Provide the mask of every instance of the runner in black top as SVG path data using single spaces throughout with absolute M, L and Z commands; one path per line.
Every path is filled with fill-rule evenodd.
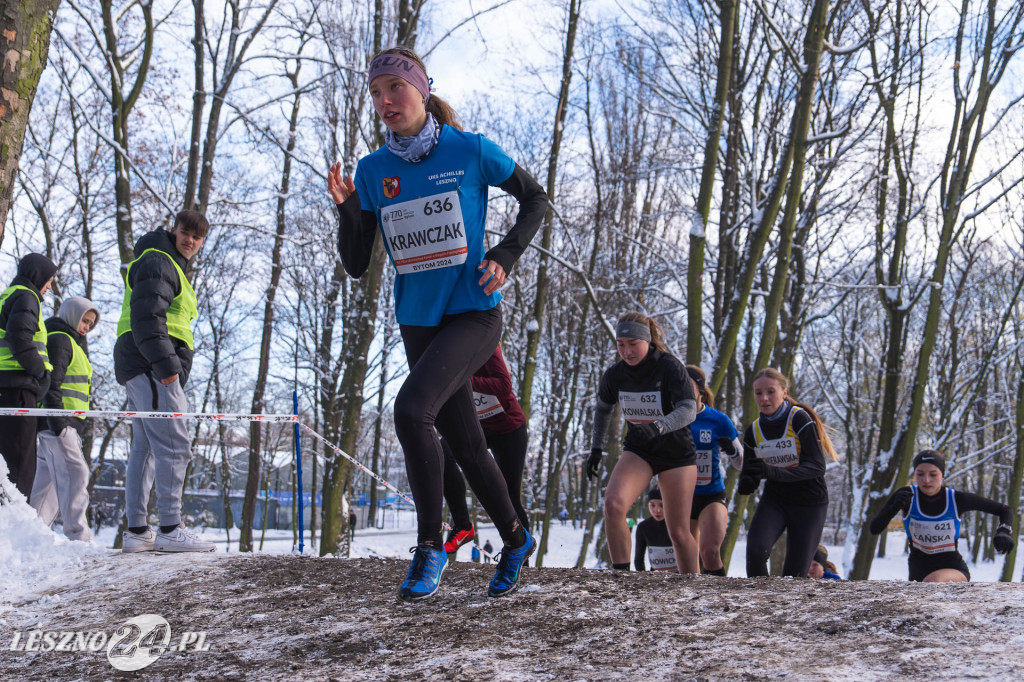
M 835 461 L 836 455 L 819 417 L 811 408 L 788 398 L 788 379 L 775 369 L 767 368 L 755 374 L 753 388 L 760 415 L 744 432 L 744 463 L 738 486 L 739 495 L 753 494 L 763 477 L 767 482 L 748 532 L 746 561 L 748 577 L 769 576 L 767 562 L 772 547 L 785 530 L 787 536 L 783 575 L 806 577 L 823 529 L 828 505 L 828 493 L 824 478 L 826 451 Z
M 658 571 L 678 571 L 674 551 L 665 520 L 663 504 L 660 489 L 655 486 L 648 494 L 648 505 L 650 516 L 639 523 L 636 527 L 636 544 L 634 556 L 634 566 L 637 571 L 647 571 L 645 558 L 650 558 L 651 570 Z
M 909 580 L 928 582 L 965 582 L 970 580 L 970 573 L 962 556 L 957 549 L 962 512 L 980 511 L 999 516 L 1000 523 L 993 538 L 993 545 L 997 552 L 1004 554 L 1012 550 L 1015 544 L 1012 535 L 1012 512 L 1008 506 L 984 497 L 951 489 L 944 486 L 945 458 L 936 450 L 923 450 L 914 457 L 913 485 L 903 487 L 894 492 L 875 518 L 871 520 L 870 529 L 873 534 L 880 534 L 896 514 L 902 511 L 904 526 L 911 543 L 909 558 Z
M 617 401 L 628 423 L 622 453 L 611 474 L 605 494 L 605 527 L 613 568 L 629 570 L 631 537 L 626 517 L 628 510 L 657 474 L 662 493 L 666 520 L 680 572 L 699 573 L 697 545 L 688 528 L 696 475 L 696 454 L 688 425 L 695 417 L 693 386 L 682 363 L 666 351 L 660 326 L 652 319 L 638 312 L 629 312 L 621 317 L 616 328 L 616 343 L 621 360 L 606 370 L 601 378 L 595 414 L 591 456 L 588 460 L 587 471 L 590 478 L 596 478 L 606 440 L 610 416 Z

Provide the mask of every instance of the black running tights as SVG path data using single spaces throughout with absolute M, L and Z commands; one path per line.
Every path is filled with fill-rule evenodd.
M 475 311 L 445 316 L 437 327 L 401 326 L 401 332 L 411 372 L 396 397 L 394 408 L 395 427 L 405 455 L 406 469 L 417 512 L 418 542 L 439 549 L 443 546 L 442 525 L 444 458 L 437 431 L 447 440 L 470 486 L 505 542 L 512 540 L 519 523 L 500 470 L 488 452 L 473 400 L 470 378 L 490 357 L 499 340 L 502 324 L 500 309 L 496 307 L 486 311 Z
M 767 491 L 761 498 L 748 531 L 746 559 L 748 577 L 769 576 L 767 563 L 772 548 L 783 532 L 787 533 L 785 558 L 782 575 L 806 577 L 814 554 L 820 541 L 827 511 L 827 504 L 817 505 L 796 505 L 784 503 L 771 493 Z
M 521 490 L 528 444 L 528 427 L 524 424 L 512 432 L 503 434 L 485 432 L 486 445 L 491 451 L 504 479 L 509 492 L 512 504 L 523 527 L 529 529 L 529 518 L 522 504 Z M 441 439 L 445 457 L 444 482 L 444 497 L 447 502 L 452 516 L 454 527 L 458 529 L 468 529 L 471 523 L 466 502 L 466 488 L 464 480 L 447 440 Z

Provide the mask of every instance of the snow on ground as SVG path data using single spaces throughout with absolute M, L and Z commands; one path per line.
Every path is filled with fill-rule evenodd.
M 200 555 L 121 554 L 108 550 L 114 531 L 105 527 L 95 546 L 60 541 L 28 516 L 23 502 L 0 507 L 0 679 L 114 679 L 126 675 L 112 667 L 106 649 L 46 650 L 44 633 L 80 632 L 111 641 L 128 619 L 155 613 L 168 621 L 171 647 L 136 675 L 154 679 L 497 679 L 502 680 L 709 679 L 861 680 L 866 679 L 1024 679 L 1024 592 L 1019 584 L 985 583 L 998 575 L 1001 563 L 970 566 L 977 582 L 964 585 L 908 584 L 900 534 L 891 533 L 886 558 L 875 561 L 871 582 L 847 582 L 744 578 L 742 541 L 735 549 L 728 579 L 574 569 L 583 531 L 555 523 L 543 567 L 524 569 L 522 590 L 505 599 L 484 596 L 493 568 L 468 562 L 468 546 L 446 571 L 438 595 L 426 602 L 409 606 L 394 599 L 415 541 L 412 512 L 400 515 L 387 530 L 358 529 L 350 560 L 293 555 L 291 531 L 267 531 L 263 553 L 240 555 L 235 531 L 227 553 L 224 530 L 206 529 L 204 536 L 219 543 L 217 552 Z M 480 538 L 500 544 L 493 527 L 483 527 Z M 841 561 L 842 547 L 831 547 L 830 558 Z M 24 646 L 36 630 L 36 647 Z

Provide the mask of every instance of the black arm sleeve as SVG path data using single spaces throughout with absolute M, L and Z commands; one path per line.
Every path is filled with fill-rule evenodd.
M 814 422 L 806 412 L 802 411 L 793 417 L 793 424 L 797 432 L 801 450 L 799 462 L 796 466 L 791 468 L 771 466 L 765 466 L 764 479 L 779 482 L 793 482 L 818 478 L 825 474 L 825 456 L 818 438 L 817 429 Z M 801 426 L 797 421 L 806 421 Z
M 636 535 L 636 543 L 634 559 L 634 566 L 637 571 L 646 571 L 645 554 L 646 556 L 647 542 L 646 535 L 638 524 Z
M 998 516 L 1001 524 L 1012 525 L 1012 514 L 1010 508 L 1006 505 L 982 496 L 966 492 L 955 490 L 954 493 L 958 513 L 962 513 L 970 511 L 980 511 Z
M 353 192 L 343 204 L 337 204 L 339 218 L 338 241 L 339 252 L 346 272 L 351 276 L 358 279 L 366 272 L 371 258 L 377 231 L 377 217 L 374 211 L 362 210 L 361 202 L 357 192 Z
M 881 533 L 886 528 L 889 523 L 901 509 L 895 498 L 897 493 L 901 490 L 910 490 L 908 486 L 901 488 L 893 493 L 879 512 L 870 522 L 869 528 L 871 533 L 876 535 Z
M 516 198 L 521 206 L 513 227 L 498 244 L 484 255 L 485 260 L 493 260 L 500 264 L 508 275 L 539 229 L 549 204 L 545 191 L 530 174 L 516 164 L 510 178 L 501 184 L 499 188 Z

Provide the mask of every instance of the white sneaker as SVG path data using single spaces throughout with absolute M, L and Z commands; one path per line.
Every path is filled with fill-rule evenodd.
M 144 552 L 153 550 L 156 536 L 154 532 L 151 528 L 147 528 L 145 533 L 139 534 L 126 530 L 123 532 L 122 543 L 122 553 Z
M 201 540 L 195 532 L 187 529 L 184 525 L 180 525 L 172 531 L 168 533 L 161 532 L 157 533 L 152 549 L 159 552 L 204 552 L 215 551 L 216 547 L 214 543 Z

